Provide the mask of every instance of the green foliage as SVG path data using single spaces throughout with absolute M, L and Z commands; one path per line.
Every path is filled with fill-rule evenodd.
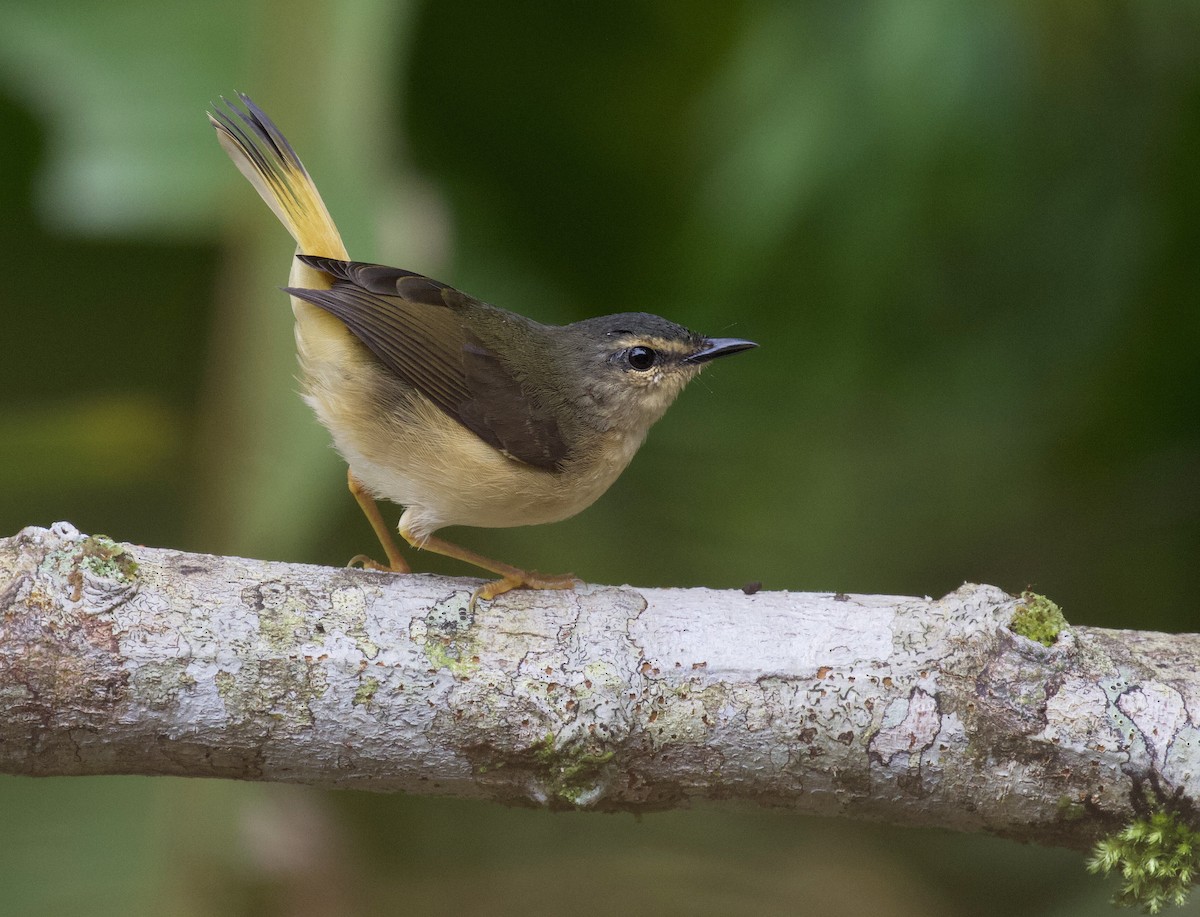
M 1017 608 L 1010 623 L 1010 628 L 1018 634 L 1048 647 L 1054 644 L 1061 630 L 1068 625 L 1066 619 L 1058 605 L 1044 596 L 1026 590 L 1022 595 L 1022 605 Z
M 1089 870 L 1107 875 L 1118 869 L 1122 878 L 1121 888 L 1114 898 L 1114 904 L 1130 907 L 1141 906 L 1146 913 L 1156 914 L 1167 904 L 1184 905 L 1200 871 L 1200 833 L 1179 813 L 1160 809 L 1133 822 L 1118 833 L 1099 842 L 1088 865 Z

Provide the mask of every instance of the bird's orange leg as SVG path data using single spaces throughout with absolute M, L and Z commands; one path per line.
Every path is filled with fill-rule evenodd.
M 486 557 L 471 550 L 432 536 L 419 540 L 406 529 L 402 528 L 399 533 L 413 547 L 430 551 L 465 562 L 500 575 L 501 579 L 486 583 L 474 592 L 471 599 L 472 606 L 479 599 L 491 600 L 515 588 L 561 590 L 573 588 L 579 581 L 573 574 L 551 575 L 521 569 Z
M 398 549 L 389 527 L 385 521 L 374 499 L 365 489 L 360 481 L 354 476 L 352 471 L 348 469 L 347 478 L 349 489 L 373 528 L 385 552 L 388 562 L 388 567 L 380 564 L 365 555 L 358 555 L 349 562 L 350 567 L 359 563 L 363 568 L 386 572 L 411 573 L 411 568 Z

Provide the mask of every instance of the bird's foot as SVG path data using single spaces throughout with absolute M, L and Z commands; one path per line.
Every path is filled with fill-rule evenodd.
M 359 554 L 352 558 L 346 565 L 349 568 L 358 568 L 375 572 L 394 573 L 407 573 L 412 572 L 406 563 L 402 567 L 390 566 L 379 563 L 367 555 Z
M 470 607 L 472 611 L 479 599 L 490 601 L 501 595 L 518 588 L 545 590 L 564 590 L 573 588 L 580 580 L 572 574 L 553 575 L 539 573 L 535 571 L 513 570 L 497 580 L 486 583 L 473 592 L 470 602 Z

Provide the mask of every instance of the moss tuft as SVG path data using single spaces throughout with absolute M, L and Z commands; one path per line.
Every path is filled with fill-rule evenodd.
M 557 747 L 554 734 L 547 734 L 545 738 L 529 747 L 552 801 L 574 807 L 585 805 L 599 791 L 605 765 L 614 757 L 614 751 L 595 752 L 581 746 L 573 747 Z
M 1027 590 L 1021 594 L 1022 603 L 1016 610 L 1010 623 L 1010 629 L 1020 635 L 1048 647 L 1054 644 L 1063 628 L 1067 626 L 1066 618 L 1058 605 L 1044 596 Z
M 1133 822 L 1120 831 L 1100 841 L 1087 868 L 1093 873 L 1100 872 L 1106 875 L 1119 869 L 1123 884 L 1112 901 L 1117 906 L 1140 907 L 1147 913 L 1156 914 L 1167 904 L 1183 906 L 1200 870 L 1200 834 L 1181 813 L 1160 809 Z
M 136 578 L 139 566 L 133 556 L 121 546 L 106 536 L 96 535 L 87 537 L 82 543 L 79 558 L 80 565 L 96 576 L 113 580 L 128 582 Z

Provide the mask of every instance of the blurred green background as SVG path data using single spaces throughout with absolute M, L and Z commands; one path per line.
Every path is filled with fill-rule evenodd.
M 61 519 L 123 540 L 202 551 L 335 564 L 375 546 L 325 435 L 297 397 L 290 314 L 283 294 L 291 242 L 218 148 L 202 113 L 213 97 L 244 89 L 272 114 L 306 159 L 355 256 L 423 271 L 500 305 L 555 323 L 623 309 L 656 311 L 710 334 L 750 337 L 763 347 L 711 370 L 683 396 L 613 491 L 575 520 L 537 529 L 451 532 L 469 546 L 511 561 L 602 582 L 809 590 L 941 595 L 967 580 L 1048 592 L 1077 624 L 1194 631 L 1200 579 L 1200 5 L 914 1 L 829 4 L 664 2 L 538 5 L 355 2 L 7 0 L 0 36 L 0 248 L 6 260 L 0 388 L 0 534 Z M 979 838 L 798 817 L 787 812 L 720 806 L 640 818 L 514 811 L 477 803 L 167 779 L 8 780 L 0 780 L 0 882 L 7 914 L 701 914 L 1066 915 L 1104 913 L 1111 887 L 1084 874 L 1082 856 Z M 465 574 L 465 568 L 423 555 L 420 568 Z

